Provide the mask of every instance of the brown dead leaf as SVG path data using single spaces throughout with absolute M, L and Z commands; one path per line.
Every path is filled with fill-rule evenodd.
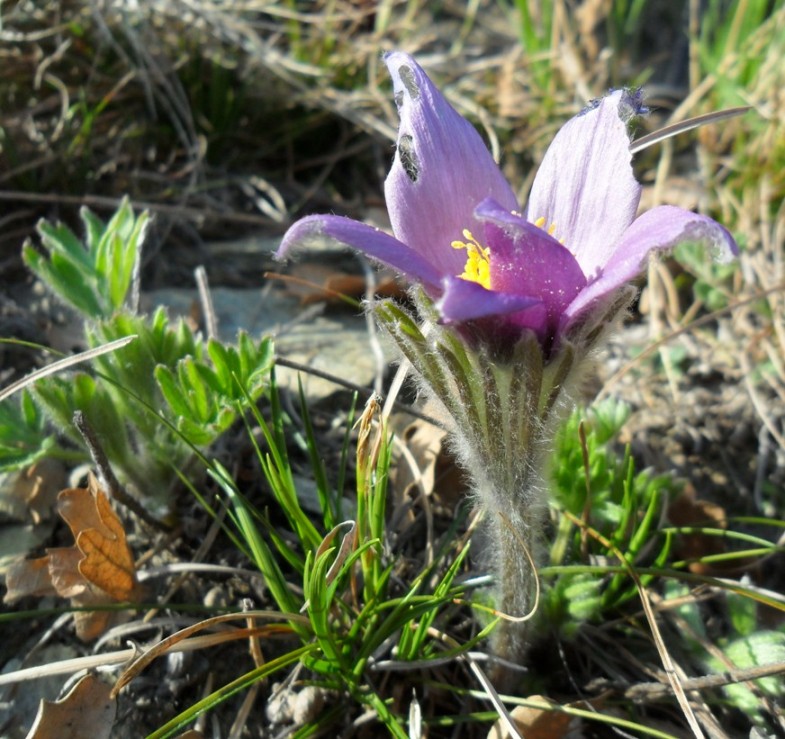
M 122 525 L 94 476 L 90 474 L 87 488 L 65 489 L 58 496 L 58 512 L 68 525 L 76 541 L 75 547 L 48 549 L 45 557 L 16 563 L 8 570 L 5 602 L 11 603 L 25 596 L 54 594 L 71 599 L 73 606 L 87 606 L 126 601 L 138 601 L 140 596 L 133 559 Z M 75 617 L 77 634 L 83 641 L 89 641 L 103 633 L 110 621 L 111 612 L 76 612 Z
M 64 464 L 56 459 L 45 458 L 11 476 L 13 482 L 6 488 L 4 496 L 4 507 L 7 513 L 21 521 L 31 520 L 36 526 L 51 518 L 58 492 L 66 483 L 67 476 Z
M 291 270 L 289 279 L 285 281 L 286 290 L 300 297 L 301 302 L 305 305 L 324 301 L 330 303 L 342 303 L 340 295 L 362 300 L 367 290 L 367 282 L 364 276 L 339 271 L 330 266 L 309 262 L 296 264 Z M 379 275 L 375 287 L 375 295 L 382 297 L 400 297 L 404 292 L 393 276 Z
M 567 739 L 572 736 L 576 737 L 581 736 L 578 718 L 556 710 L 550 710 L 528 706 L 519 706 L 511 711 L 511 715 L 522 736 L 528 739 Z M 491 729 L 488 735 L 488 739 L 509 739 L 510 734 L 503 722 L 499 719 Z M 557 705 L 548 699 L 541 696 L 531 696 L 531 700 Z
M 727 514 L 722 507 L 709 501 L 698 498 L 694 488 L 688 485 L 681 494 L 668 505 L 667 518 L 673 526 L 722 529 L 727 528 Z M 719 536 L 708 535 L 697 531 L 693 533 L 681 534 L 678 541 L 679 557 L 686 560 L 697 560 L 703 557 L 725 553 L 727 549 L 725 539 Z M 691 561 L 687 569 L 696 574 L 709 574 L 721 568 L 721 565 L 715 566 L 698 561 Z M 732 566 L 738 566 L 738 560 Z
M 110 695 L 111 687 L 92 675 L 85 675 L 69 692 L 66 696 L 55 702 L 42 700 L 34 723 L 26 739 L 82 739 L 86 737 L 93 739 L 106 739 L 110 737 L 117 709 L 116 702 Z
M 0 476 L 0 511 L 13 519 L 26 522 L 31 521 L 35 526 L 52 518 L 57 495 L 66 483 L 67 477 L 66 470 L 63 464 L 56 459 L 45 458 L 24 469 Z
M 446 431 L 428 422 L 417 420 L 407 426 L 401 435 L 409 453 L 396 460 L 391 477 L 394 507 L 406 505 L 406 501 L 416 496 L 419 487 L 431 498 L 432 505 L 445 509 L 448 514 L 452 513 L 459 502 L 464 499 L 465 485 L 460 471 L 446 444 Z
M 49 561 L 48 557 L 29 560 L 22 560 L 11 565 L 8 570 L 6 577 L 7 592 L 3 602 L 10 603 L 27 596 L 43 597 L 49 595 L 57 595 L 57 591 L 52 584 L 52 580 L 49 571 Z
M 58 492 L 66 482 L 67 476 L 65 467 L 60 461 L 50 458 L 44 458 L 33 465 L 24 472 L 20 479 L 24 498 L 29 510 L 33 523 L 38 524 L 50 518 L 56 501 Z
M 69 598 L 79 597 L 89 590 L 89 584 L 79 571 L 79 563 L 83 555 L 76 547 L 60 548 L 47 549 L 48 567 L 51 582 L 56 592 L 60 597 Z
M 61 514 L 75 533 L 77 548 L 85 555 L 79 563 L 79 571 L 83 576 L 117 601 L 129 600 L 134 596 L 137 586 L 133 557 L 127 542 L 122 524 L 110 505 L 106 495 L 98 488 L 94 494 L 95 511 L 100 519 L 95 527 L 82 526 L 78 532 L 66 516 L 65 510 L 61 510 Z M 74 491 L 70 490 L 60 494 L 60 503 L 70 500 Z

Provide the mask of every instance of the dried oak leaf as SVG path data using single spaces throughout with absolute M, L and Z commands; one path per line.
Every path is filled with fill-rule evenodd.
M 727 529 L 727 514 L 721 506 L 698 497 L 696 491 L 691 485 L 687 485 L 682 494 L 669 503 L 666 517 L 673 526 L 696 529 L 690 533 L 681 533 L 677 544 L 679 556 L 689 562 L 688 568 L 692 573 L 708 575 L 722 570 L 722 566 L 717 564 L 708 564 L 699 560 L 705 557 L 723 554 L 728 550 L 725 538 L 702 533 L 700 528 Z M 734 567 L 739 564 L 738 560 L 732 563 Z
M 45 457 L 34 464 L 24 472 L 20 479 L 19 491 L 23 496 L 31 518 L 35 524 L 39 524 L 43 521 L 51 518 L 58 491 L 66 481 L 67 476 L 65 466 L 57 460 Z
M 0 476 L 0 512 L 15 520 L 33 523 L 36 527 L 52 518 L 57 495 L 66 483 L 67 477 L 65 466 L 60 461 L 45 457 L 26 468 Z
M 510 713 L 519 732 L 528 739 L 574 739 L 583 735 L 580 729 L 580 720 L 568 714 L 553 710 L 548 710 L 531 706 L 518 706 Z M 500 719 L 493 726 L 488 735 L 488 739 L 509 739 L 511 735 L 505 724 Z M 541 701 L 556 706 L 554 702 L 542 696 L 537 695 L 529 697 L 533 700 Z
M 359 300 L 364 297 L 368 287 L 367 279 L 362 275 L 350 274 L 325 265 L 307 262 L 295 265 L 289 273 L 295 279 L 285 282 L 286 291 L 300 298 L 302 304 L 307 305 L 323 301 L 332 304 L 342 304 L 341 295 Z M 401 297 L 404 293 L 399 283 L 390 275 L 380 274 L 375 285 L 375 296 L 380 297 Z
M 463 476 L 446 443 L 447 432 L 432 424 L 421 420 L 414 420 L 399 435 L 409 453 L 400 452 L 391 471 L 393 520 L 400 521 L 404 527 L 414 519 L 412 514 L 402 517 L 399 512 L 411 508 L 411 501 L 417 498 L 421 490 L 428 497 L 435 509 L 448 515 L 452 515 L 465 494 L 466 486 Z
M 90 474 L 87 487 L 62 490 L 58 496 L 57 511 L 70 528 L 76 543 L 74 547 L 47 549 L 46 557 L 18 562 L 9 569 L 6 582 L 7 590 L 4 600 L 8 604 L 26 596 L 56 595 L 70 599 L 74 606 L 87 606 L 126 601 L 138 601 L 141 595 L 133 559 L 122 525 L 94 476 Z M 77 635 L 84 641 L 89 641 L 100 635 L 108 626 L 111 616 L 110 612 L 82 611 L 75 614 Z
M 26 739 L 81 739 L 86 736 L 92 739 L 106 739 L 110 737 L 117 709 L 116 700 L 110 697 L 111 686 L 104 683 L 92 675 L 86 675 L 61 699 L 55 702 L 42 700 L 34 723 Z

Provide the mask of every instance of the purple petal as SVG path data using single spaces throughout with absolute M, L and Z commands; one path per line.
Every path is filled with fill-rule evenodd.
M 626 122 L 621 118 L 639 107 L 639 102 L 627 93 L 618 91 L 602 99 L 597 106 L 571 119 L 559 131 L 547 151 L 534 181 L 527 209 L 527 218 L 533 222 L 542 217 L 547 228 L 555 224 L 554 234 L 575 256 L 587 279 L 592 279 L 607 262 L 612 248 L 635 218 L 641 189 L 633 174 Z
M 454 277 L 445 277 L 443 281 L 443 296 L 437 305 L 444 323 L 448 324 L 464 322 L 494 316 L 516 314 L 515 323 L 529 327 L 539 327 L 545 323 L 545 312 L 539 300 L 530 297 L 488 290 L 477 283 Z
M 639 275 L 646 267 L 649 254 L 656 250 L 668 250 L 683 242 L 698 242 L 711 249 L 713 256 L 719 261 L 728 262 L 738 253 L 738 247 L 728 231 L 710 218 L 672 206 L 660 206 L 643 214 L 627 229 L 599 277 L 587 286 L 570 305 L 565 313 L 565 320 L 570 321 L 588 308 L 593 302 L 610 294 Z
M 485 200 L 475 211 L 477 216 L 485 221 L 485 245 L 491 249 L 491 286 L 493 290 L 538 298 L 545 306 L 549 325 L 553 328 L 557 327 L 563 312 L 585 286 L 586 281 L 580 266 L 570 251 L 543 230 L 521 217 L 512 214 L 493 201 Z
M 284 258 L 291 249 L 323 244 L 327 241 L 337 242 L 358 250 L 370 257 L 383 263 L 403 273 L 408 277 L 433 289 L 438 289 L 441 284 L 442 274 L 419 254 L 393 237 L 378 229 L 345 217 L 325 215 L 314 215 L 303 218 L 288 229 L 276 254 L 279 259 Z
M 421 254 L 444 274 L 460 275 L 466 258 L 452 247 L 450 242 L 461 238 L 462 230 L 475 228 L 474 208 L 483 198 L 492 197 L 511 210 L 518 207 L 514 193 L 497 166 L 482 139 L 473 126 L 455 111 L 411 56 L 395 51 L 384 57 L 393 80 L 395 99 L 400 115 L 400 123 L 396 155 L 385 185 L 386 202 L 395 236 Z

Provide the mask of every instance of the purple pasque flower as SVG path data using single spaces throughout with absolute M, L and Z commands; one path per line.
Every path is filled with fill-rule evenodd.
M 385 183 L 385 195 L 394 236 L 347 218 L 329 215 L 309 216 L 294 224 L 284 237 L 278 256 L 313 239 L 329 238 L 348 245 L 396 269 L 415 282 L 435 301 L 442 323 L 476 325 L 483 334 L 516 335 L 527 329 L 534 332 L 546 350 L 595 308 L 600 309 L 644 269 L 651 251 L 669 249 L 683 241 L 700 241 L 711 247 L 718 259 L 729 260 L 738 252 L 734 240 L 723 227 L 706 217 L 672 206 L 656 207 L 636 218 L 641 189 L 632 172 L 627 125 L 632 116 L 643 112 L 639 93 L 614 91 L 566 123 L 553 139 L 534 181 L 525 211 L 476 130 L 451 106 L 410 55 L 394 51 L 384 57 L 393 80 L 395 99 L 401 117 L 395 159 Z

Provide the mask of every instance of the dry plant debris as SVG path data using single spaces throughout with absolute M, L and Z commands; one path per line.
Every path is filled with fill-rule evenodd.
M 109 739 L 117 711 L 116 700 L 109 695 L 111 687 L 92 675 L 86 675 L 61 699 L 54 702 L 42 700 L 35 722 L 28 735 L 28 739 L 83 739 L 88 736 L 92 739 Z
M 87 488 L 67 488 L 58 494 L 57 511 L 70 528 L 76 543 L 71 547 L 47 549 L 45 557 L 20 561 L 9 569 L 6 582 L 7 592 L 3 601 L 10 604 L 26 596 L 56 595 L 70 599 L 73 606 L 78 607 L 140 600 L 140 590 L 133 558 L 122 524 L 95 477 L 90 474 Z M 90 641 L 101 635 L 110 623 L 112 613 L 107 611 L 80 611 L 75 613 L 76 630 L 80 640 Z
M 526 739 L 577 739 L 583 735 L 580 719 L 574 716 L 559 710 L 561 706 L 543 696 L 530 696 L 526 701 L 552 706 L 550 710 L 544 707 L 538 707 L 534 705 L 518 706 L 512 710 L 510 714 L 518 731 Z M 487 739 L 512 739 L 509 731 L 500 720 L 494 724 L 489 733 Z M 592 708 L 590 704 L 585 707 Z

